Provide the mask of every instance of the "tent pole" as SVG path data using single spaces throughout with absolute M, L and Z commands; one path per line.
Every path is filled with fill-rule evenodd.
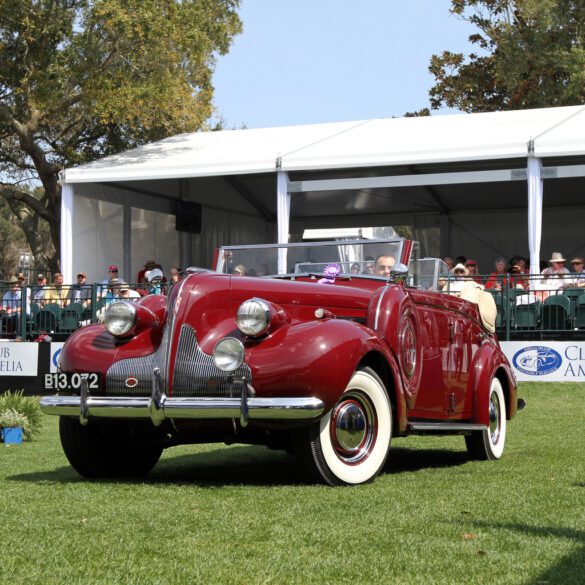
M 278 243 L 288 243 L 290 223 L 290 198 L 288 173 L 281 171 L 277 171 L 277 231 Z M 286 273 L 286 249 L 279 249 L 278 262 L 278 273 L 282 274 Z
M 132 250 L 132 210 L 131 205 L 125 202 L 123 205 L 123 272 L 126 282 L 130 283 L 134 283 L 134 277 L 132 271 L 133 267 L 131 266 Z
M 65 283 L 73 283 L 73 242 L 72 225 L 73 207 L 74 203 L 73 198 L 73 189 L 72 184 L 62 183 L 61 194 L 61 210 L 60 233 L 60 251 L 61 271 L 63 275 Z
M 534 141 L 530 140 L 528 144 L 527 178 L 528 188 L 528 225 L 530 260 L 530 271 L 531 275 L 536 275 L 540 274 L 540 252 L 542 228 L 543 184 L 542 177 L 542 161 L 534 155 Z

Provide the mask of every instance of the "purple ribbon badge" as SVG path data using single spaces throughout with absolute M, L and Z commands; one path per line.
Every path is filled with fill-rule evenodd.
M 332 284 L 335 282 L 335 278 L 341 273 L 341 265 L 334 263 L 327 265 L 323 271 L 324 277 L 319 280 L 318 283 L 325 284 Z

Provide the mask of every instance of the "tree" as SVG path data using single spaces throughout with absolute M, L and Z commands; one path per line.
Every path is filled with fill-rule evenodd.
M 16 221 L 7 204 L 3 199 L 0 199 L 0 280 L 3 280 L 10 276 L 15 274 L 18 266 L 19 253 L 22 249 L 26 249 L 26 241 L 22 231 L 15 225 Z
M 64 167 L 73 166 L 177 133 L 202 130 L 213 111 L 211 78 L 217 54 L 226 54 L 235 35 L 242 30 L 237 11 L 239 0 L 0 0 L 0 192 L 21 224 L 35 258 L 56 270 L 59 264 L 60 188 L 57 175 Z M 43 248 L 38 236 L 40 220 L 48 222 L 55 251 L 50 258 L 43 259 Z M 43 189 L 39 197 L 31 192 L 30 181 L 41 183 Z
M 585 102 L 585 3 L 581 0 L 452 0 L 450 12 L 476 26 L 479 32 L 470 36 L 468 40 L 480 50 L 466 57 L 461 53 L 444 52 L 440 55 L 433 55 L 429 69 L 437 82 L 430 90 L 431 106 L 434 110 L 446 106 L 468 112 L 479 112 L 581 104 Z

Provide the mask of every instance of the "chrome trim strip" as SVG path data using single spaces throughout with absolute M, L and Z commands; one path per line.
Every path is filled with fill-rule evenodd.
M 87 377 L 82 377 L 81 381 L 80 394 L 80 406 L 79 421 L 82 426 L 86 426 L 88 423 L 88 413 L 87 400 L 89 395 L 88 388 L 88 384 Z
M 408 428 L 410 431 L 431 432 L 435 431 L 452 432 L 479 431 L 487 430 L 487 425 L 468 423 L 436 422 L 413 422 L 408 424 Z
M 171 418 L 200 419 L 239 419 L 242 412 L 242 397 L 230 398 L 183 397 L 177 398 L 171 397 L 167 398 L 163 395 L 157 407 L 153 407 L 153 398 L 120 396 L 110 397 L 96 397 L 88 396 L 85 401 L 86 414 L 88 418 L 96 417 L 113 418 L 135 418 L 150 419 L 154 409 L 157 421 Z M 325 410 L 324 404 L 320 399 L 313 397 L 260 398 L 248 397 L 246 402 L 248 417 L 252 420 L 307 420 L 319 417 Z M 80 396 L 46 396 L 41 399 L 41 409 L 46 415 L 79 416 L 82 404 Z
M 189 278 L 184 278 L 180 283 L 178 292 L 174 300 L 173 306 L 167 306 L 167 315 L 170 322 L 168 324 L 169 330 L 169 336 L 167 340 L 167 345 L 165 349 L 165 368 L 167 375 L 170 371 L 171 363 L 170 365 L 171 349 L 175 336 L 175 328 L 177 323 L 176 314 L 182 302 L 182 290 Z M 166 380 L 167 384 L 170 383 L 170 380 Z
M 379 318 L 379 314 L 380 308 L 383 298 L 388 290 L 390 286 L 386 285 L 379 298 L 376 309 L 376 314 L 374 324 L 374 330 L 377 331 L 378 327 Z

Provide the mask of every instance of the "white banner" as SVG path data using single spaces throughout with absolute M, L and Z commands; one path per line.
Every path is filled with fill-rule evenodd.
M 52 373 L 57 372 L 58 362 L 59 356 L 61 352 L 64 342 L 51 342 L 50 347 L 50 355 L 49 372 Z
M 0 343 L 0 376 L 31 376 L 36 377 L 38 373 L 38 343 L 28 343 L 10 342 L 9 341 Z
M 510 363 L 518 381 L 530 381 L 547 382 L 551 381 L 580 382 L 585 382 L 585 342 L 560 342 L 525 341 L 521 342 L 499 342 Z

